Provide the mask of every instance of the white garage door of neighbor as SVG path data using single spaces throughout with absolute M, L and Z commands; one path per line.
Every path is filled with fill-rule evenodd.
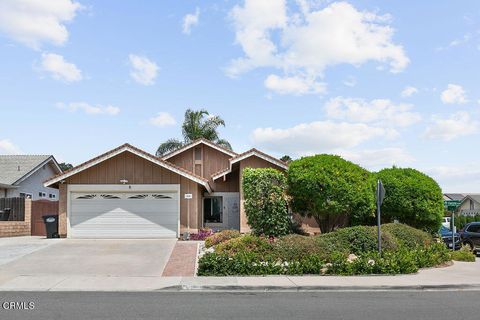
M 70 210 L 69 219 L 70 227 L 69 234 L 73 238 L 177 238 L 179 218 L 179 196 L 177 191 L 167 192 L 72 192 L 70 196 Z

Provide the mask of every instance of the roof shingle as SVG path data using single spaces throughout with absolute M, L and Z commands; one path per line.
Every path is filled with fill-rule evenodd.
M 10 185 L 14 184 L 17 181 L 30 172 L 46 160 L 52 156 L 49 155 L 0 155 L 0 183 Z

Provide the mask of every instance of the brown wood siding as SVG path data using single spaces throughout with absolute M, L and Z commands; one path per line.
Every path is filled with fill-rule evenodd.
M 230 173 L 226 176 L 226 180 L 224 182 L 223 177 L 222 177 L 216 180 L 215 179 L 215 183 L 211 183 L 212 187 L 213 188 L 215 192 L 239 192 L 240 190 L 239 177 L 239 170 L 237 170 Z
M 190 171 L 193 172 L 194 166 L 193 158 L 194 156 L 193 152 L 194 148 L 191 148 L 186 150 L 181 153 L 174 156 L 166 160 L 167 161 L 173 164 Z
M 211 178 L 212 174 L 216 173 L 229 167 L 229 159 L 232 157 L 206 145 L 203 145 L 204 165 L 204 177 L 212 181 Z
M 202 193 L 205 192 L 204 187 L 199 185 L 195 182 L 167 169 L 161 167 L 130 152 L 124 152 L 114 157 L 106 160 L 79 173 L 65 179 L 65 184 L 60 185 L 59 213 L 60 231 L 59 233 L 64 236 L 67 231 L 66 225 L 67 195 L 66 184 L 120 184 L 120 180 L 127 179 L 129 184 L 180 184 L 180 213 L 181 233 L 187 228 L 187 211 L 190 215 L 190 228 L 193 233 L 199 228 L 201 211 L 198 207 L 199 202 L 198 200 Z M 188 200 L 184 198 L 185 193 L 191 193 L 194 199 Z

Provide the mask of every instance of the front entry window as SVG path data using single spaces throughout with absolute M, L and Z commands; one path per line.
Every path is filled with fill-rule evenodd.
M 223 208 L 222 197 L 207 197 L 209 198 L 204 198 L 204 222 L 207 223 L 222 223 L 223 221 Z

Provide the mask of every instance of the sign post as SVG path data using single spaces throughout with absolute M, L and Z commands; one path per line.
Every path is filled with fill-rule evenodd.
M 381 244 L 381 206 L 383 202 L 385 195 L 385 189 L 384 189 L 382 181 L 379 179 L 377 182 L 376 192 L 377 208 L 377 227 L 378 247 L 378 251 L 380 255 L 382 251 Z
M 452 251 L 455 251 L 455 235 L 456 231 L 455 222 L 455 212 L 462 202 L 461 200 L 444 200 L 444 205 L 447 210 L 452 212 L 450 223 L 451 223 L 452 243 Z

